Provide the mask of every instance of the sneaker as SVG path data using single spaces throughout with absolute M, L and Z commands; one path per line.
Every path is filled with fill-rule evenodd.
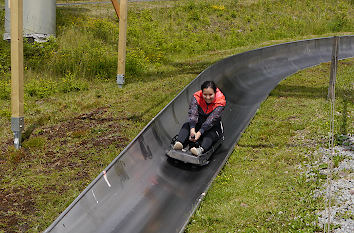
M 199 156 L 203 153 L 204 149 L 201 147 L 195 148 L 197 147 L 192 147 L 190 150 L 193 155 L 198 156 Z
M 181 142 L 177 141 L 176 141 L 173 147 L 174 150 L 182 150 L 183 148 L 183 144 Z

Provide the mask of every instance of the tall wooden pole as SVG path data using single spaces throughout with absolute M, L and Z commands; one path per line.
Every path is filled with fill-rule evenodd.
M 127 24 L 127 0 L 120 0 L 120 8 L 119 29 L 119 33 L 118 54 L 118 64 L 117 79 L 117 83 L 120 88 L 122 87 L 125 82 L 124 77 L 125 77 L 125 73 L 126 53 L 126 44 Z
M 9 4 L 11 15 L 11 107 L 12 111 L 11 124 L 12 131 L 14 132 L 14 144 L 17 150 L 21 147 L 21 135 L 24 128 L 24 86 L 23 82 L 24 76 L 23 53 L 23 0 L 10 0 Z

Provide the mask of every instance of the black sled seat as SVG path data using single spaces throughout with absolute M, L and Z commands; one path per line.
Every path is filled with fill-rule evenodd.
M 173 147 L 177 139 L 176 135 L 172 140 L 171 142 L 170 149 L 166 154 L 168 157 L 187 163 L 203 166 L 209 163 L 209 159 L 211 156 L 215 151 L 222 143 L 224 141 L 224 137 L 222 137 L 207 151 L 198 156 L 193 155 L 189 150 L 181 149 L 183 150 L 174 150 Z

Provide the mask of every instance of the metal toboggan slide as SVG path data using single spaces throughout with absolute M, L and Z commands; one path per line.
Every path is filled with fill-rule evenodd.
M 187 86 L 162 110 L 92 183 L 85 189 L 63 213 L 47 228 L 45 232 L 98 233 L 118 232 L 122 233 L 157 232 L 165 233 L 182 232 L 212 182 L 225 163 L 232 152 L 236 143 L 261 104 L 280 81 L 300 70 L 320 64 L 331 60 L 332 52 L 333 37 L 292 42 L 262 48 L 235 55 L 222 60 L 214 64 L 205 70 Z M 182 164 L 176 164 L 170 161 L 165 154 L 169 147 L 171 138 L 175 135 L 187 118 L 188 105 L 193 93 L 199 89 L 201 84 L 207 80 L 213 80 L 226 96 L 227 103 L 222 120 L 225 132 L 225 141 L 212 156 L 209 164 L 203 167 L 199 167 Z M 354 36 L 341 36 L 339 40 L 339 59 L 354 57 Z

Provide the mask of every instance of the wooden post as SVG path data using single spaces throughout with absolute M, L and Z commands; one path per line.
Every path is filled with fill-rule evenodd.
M 112 3 L 115 10 L 116 14 L 119 20 L 120 16 L 120 8 L 118 3 L 117 0 L 111 0 Z
M 21 135 L 24 128 L 24 79 L 23 50 L 23 0 L 10 0 L 9 3 L 11 15 L 11 82 L 11 107 L 12 111 L 11 124 L 12 131 L 14 132 L 14 144 L 17 150 L 21 147 Z
M 334 35 L 333 41 L 332 54 L 331 67 L 330 74 L 330 78 L 328 92 L 328 98 L 334 101 L 335 97 L 335 89 L 336 77 L 338 61 L 338 53 L 339 41 L 339 37 L 335 36 Z
M 120 88 L 122 88 L 122 87 L 125 82 L 124 78 L 125 76 L 125 71 L 126 51 L 126 44 L 127 24 L 127 0 L 120 0 L 120 8 L 119 29 L 119 33 L 118 54 L 118 60 L 117 83 Z

